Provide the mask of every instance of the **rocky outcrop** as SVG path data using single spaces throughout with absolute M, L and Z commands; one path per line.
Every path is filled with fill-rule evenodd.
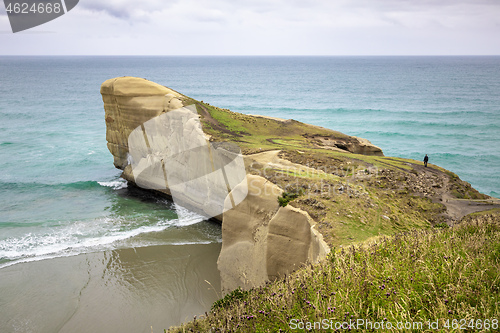
M 249 116 L 218 109 L 189 98 L 175 91 L 144 79 L 129 77 L 109 79 L 102 84 L 101 91 L 104 102 L 108 147 L 114 158 L 114 165 L 123 171 L 122 177 L 138 186 L 170 195 L 175 202 L 222 222 L 223 244 L 218 262 L 225 291 L 238 287 L 250 288 L 288 273 L 303 264 L 316 262 L 325 257 L 329 249 L 308 213 L 290 205 L 282 207 L 278 204 L 278 198 L 283 192 L 278 185 L 259 175 L 250 174 L 250 170 L 280 169 L 284 172 L 292 171 L 298 173 L 310 172 L 307 166 L 299 165 L 278 157 L 280 149 L 296 149 L 297 144 L 312 148 L 318 144 L 343 151 L 382 156 L 382 150 L 365 140 L 348 136 L 341 133 L 291 120 L 283 120 Z M 328 177 L 324 172 L 320 172 L 320 177 Z M 310 174 L 319 174 L 316 169 Z M 247 156 L 241 153 L 244 148 Z
M 367 155 L 384 156 L 381 148 L 374 145 L 368 140 L 366 139 L 353 136 L 347 137 L 318 136 L 317 136 L 311 137 L 318 143 L 320 147 L 334 150 L 359 154 Z
M 108 142 L 108 148 L 114 158 L 114 165 L 118 168 L 123 170 L 128 164 L 128 139 L 131 132 L 138 127 L 147 121 L 164 113 L 184 106 L 182 95 L 175 91 L 150 81 L 143 79 L 132 77 L 123 77 L 106 80 L 101 87 L 101 93 L 104 103 L 106 127 L 106 138 Z
M 184 106 L 186 98 L 178 93 L 143 79 L 125 77 L 104 82 L 101 89 L 106 115 L 108 147 L 114 157 L 116 166 L 124 171 L 122 177 L 143 188 L 154 190 L 170 195 L 175 202 L 210 218 L 214 217 L 221 220 L 224 209 L 224 201 L 232 189 L 245 179 L 246 174 L 243 159 L 238 146 L 228 143 L 211 143 L 208 136 L 203 131 L 195 105 Z M 232 204 L 237 205 L 244 197 L 244 192 L 240 198 L 230 195 Z
M 226 291 L 241 287 L 248 289 L 262 284 L 268 280 L 273 280 L 296 269 L 301 265 L 308 262 L 313 263 L 324 258 L 329 250 L 321 235 L 315 228 L 315 223 L 307 213 L 297 208 L 290 206 L 280 207 L 276 198 L 282 194 L 282 190 L 262 177 L 254 175 L 247 175 L 247 184 L 241 184 L 232 191 L 236 192 L 248 189 L 248 195 L 238 206 L 224 213 L 222 227 L 222 236 L 223 240 L 221 252 L 218 261 L 218 266 L 221 272 L 222 285 Z

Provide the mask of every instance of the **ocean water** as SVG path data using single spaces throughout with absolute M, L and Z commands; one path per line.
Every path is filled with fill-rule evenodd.
M 186 210 L 141 191 L 131 189 L 121 180 L 106 146 L 103 104 L 99 91 L 101 83 L 107 79 L 126 75 L 144 77 L 211 104 L 238 112 L 294 119 L 362 137 L 381 147 L 386 155 L 421 160 L 427 152 L 430 162 L 452 170 L 483 193 L 500 198 L 500 57 L 0 57 L 0 268 L 22 262 L 109 250 L 161 245 L 220 243 L 220 227 Z

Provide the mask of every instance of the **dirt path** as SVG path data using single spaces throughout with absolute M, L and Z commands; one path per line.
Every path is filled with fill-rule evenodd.
M 447 210 L 443 215 L 448 218 L 453 223 L 460 220 L 465 216 L 472 213 L 496 208 L 500 208 L 500 199 L 490 197 L 487 199 L 476 200 L 468 199 L 459 199 L 453 196 L 451 193 L 449 176 L 445 173 L 429 165 L 429 167 L 424 167 L 423 165 L 411 163 L 412 166 L 417 172 L 436 176 L 442 181 L 442 187 L 435 190 L 437 195 L 437 196 L 433 198 L 433 201 L 441 203 L 445 205 Z

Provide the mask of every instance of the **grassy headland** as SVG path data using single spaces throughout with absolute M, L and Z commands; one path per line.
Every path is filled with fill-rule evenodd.
M 352 138 L 340 132 L 291 120 L 281 120 L 257 116 L 246 115 L 215 107 L 205 103 L 190 99 L 185 104 L 195 104 L 200 115 L 204 132 L 211 136 L 210 141 L 229 141 L 237 144 L 245 156 L 279 149 L 280 158 L 305 167 L 301 169 L 255 163 L 247 167 L 249 173 L 260 175 L 280 187 L 289 195 L 287 203 L 306 211 L 318 223 L 317 228 L 331 247 L 348 244 L 381 235 L 387 235 L 416 228 L 427 228 L 440 223 L 451 225 L 469 213 L 487 208 L 481 207 L 489 197 L 480 193 L 453 173 L 435 165 L 424 168 L 422 162 L 408 159 L 351 153 L 346 147 Z

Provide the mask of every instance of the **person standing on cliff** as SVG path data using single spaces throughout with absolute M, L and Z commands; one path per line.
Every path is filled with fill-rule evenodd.
M 427 165 L 429 158 L 427 154 L 426 154 L 423 160 L 425 168 L 426 166 L 427 168 Z

